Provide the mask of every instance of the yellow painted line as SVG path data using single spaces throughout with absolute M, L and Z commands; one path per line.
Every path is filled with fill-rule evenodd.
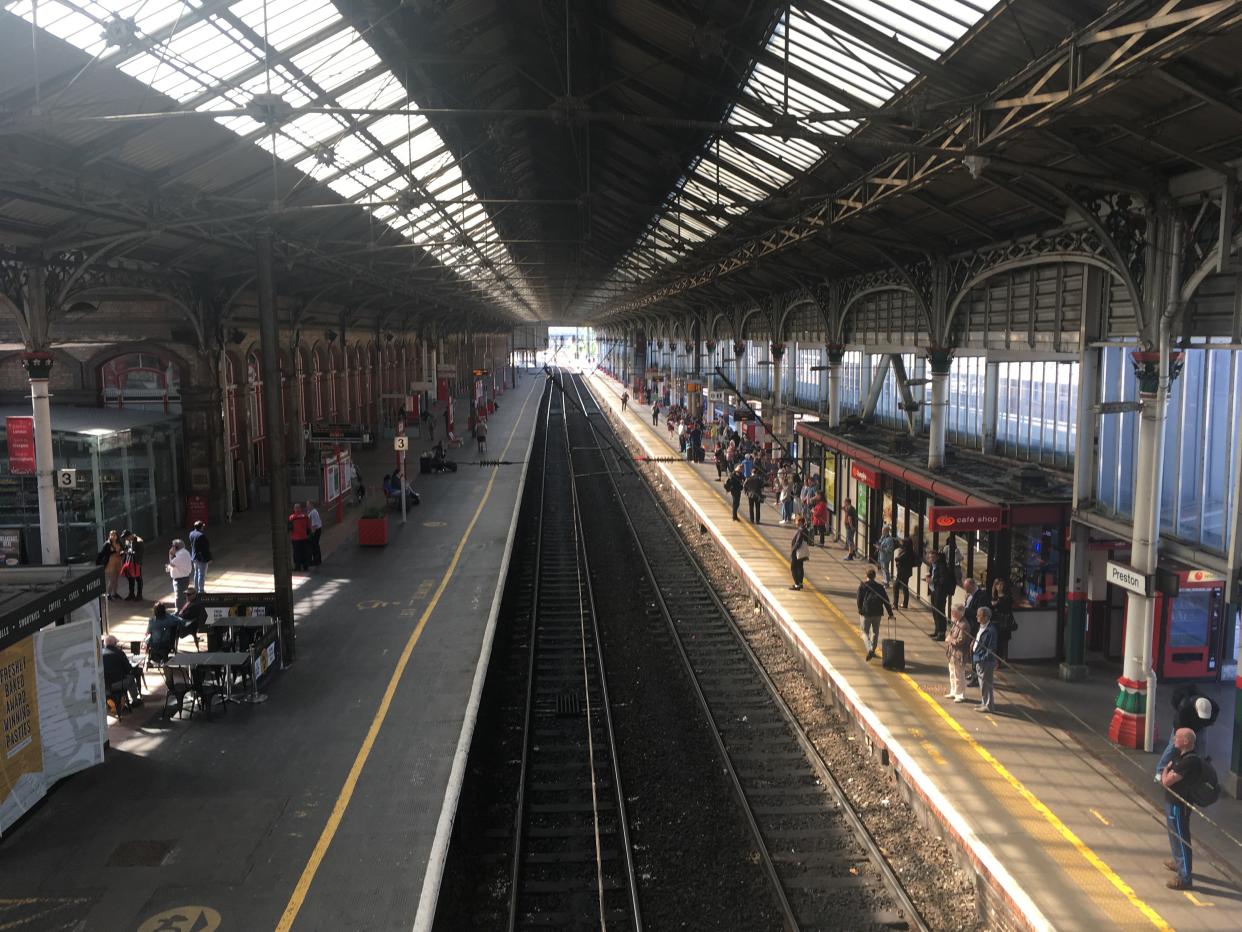
M 986 762 L 1090 864 L 1100 873 L 1137 909 L 1158 929 L 1171 930 L 1171 926 L 1151 907 L 1138 897 L 1134 890 L 996 758 L 967 732 L 940 704 L 937 700 L 920 687 L 908 674 L 900 673 L 900 677 L 922 698 L 926 701 L 941 719 Z M 841 610 L 807 579 L 804 589 L 814 594 L 837 619 L 852 629 L 856 627 L 848 621 Z M 760 544 L 782 561 L 786 559 L 784 554 L 750 524 L 743 522 L 743 528 Z M 692 469 L 689 474 L 714 494 L 713 486 Z
M 933 762 L 940 766 L 947 766 L 947 761 L 939 750 L 930 741 L 924 740 L 919 743 L 928 756 L 932 758 Z
M 1095 809 L 1093 808 L 1088 810 L 1091 814 L 1103 824 L 1106 826 L 1108 826 L 1112 824 L 1100 813 Z
M 493 490 L 499 467 L 493 466 L 487 486 L 430 601 L 408 639 L 394 669 L 375 715 L 338 796 L 325 826 L 294 889 L 276 928 L 276 932 L 288 932 L 296 919 L 322 862 L 332 842 L 354 793 L 359 779 L 390 709 L 393 698 L 415 647 L 427 623 L 453 576 L 468 540 Z M 530 398 L 539 392 L 530 391 L 527 395 L 499 459 L 505 459 Z
M 1134 890 L 1067 826 L 993 755 L 977 741 L 929 694 L 925 691 L 906 673 L 898 674 L 920 697 L 924 699 L 951 729 L 977 753 L 1090 864 L 1110 882 L 1137 909 L 1157 928 L 1167 930 L 1172 928 L 1157 912 L 1137 896 Z
M 1200 900 L 1192 893 L 1188 891 L 1183 891 L 1185 896 L 1189 899 L 1191 903 L 1197 907 L 1210 908 L 1215 907 L 1216 903 L 1205 902 Z

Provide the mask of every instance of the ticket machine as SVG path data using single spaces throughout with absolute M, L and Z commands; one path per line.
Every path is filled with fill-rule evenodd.
M 1156 595 L 1153 653 L 1157 675 L 1162 680 L 1179 679 L 1218 680 L 1224 637 L 1224 624 L 1227 604 L 1226 583 L 1222 576 L 1202 570 L 1173 568 L 1169 575 L 1178 581 L 1176 587 L 1165 585 Z

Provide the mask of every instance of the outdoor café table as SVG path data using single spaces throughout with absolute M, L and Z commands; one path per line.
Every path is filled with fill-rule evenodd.
M 230 668 L 246 664 L 249 659 L 249 654 L 245 652 L 222 652 L 218 651 L 196 652 L 184 651 L 173 654 L 165 661 L 165 665 L 187 668 L 198 667 L 225 667 Z M 234 701 L 232 695 L 232 676 L 225 676 L 225 695 L 226 701 Z

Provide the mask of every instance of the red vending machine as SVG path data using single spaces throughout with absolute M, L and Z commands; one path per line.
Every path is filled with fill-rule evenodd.
M 1201 570 L 1174 568 L 1166 578 L 1177 580 L 1177 585 L 1159 587 L 1169 591 L 1156 593 L 1153 654 L 1157 675 L 1162 680 L 1218 680 L 1224 635 L 1224 621 L 1227 602 L 1225 579 L 1216 574 Z

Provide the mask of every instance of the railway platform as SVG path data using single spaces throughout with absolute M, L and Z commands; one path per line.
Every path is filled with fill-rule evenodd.
M 926 637 L 931 613 L 922 607 L 898 612 L 895 635 L 905 640 L 906 672 L 893 673 L 865 660 L 853 598 L 867 564 L 842 562 L 840 548 L 815 548 L 807 565 L 805 591 L 789 592 L 788 539 L 792 532 L 775 518 L 761 526 L 731 522 L 728 502 L 711 464 L 693 465 L 682 460 L 657 464 L 676 493 L 718 543 L 834 702 L 892 764 L 906 793 L 933 826 L 955 841 L 977 874 L 980 899 L 992 910 L 999 906 L 1033 929 L 1234 929 L 1242 893 L 1242 803 L 1225 797 L 1207 812 L 1212 824 L 1195 815 L 1195 888 L 1191 891 L 1168 890 L 1168 847 L 1160 789 L 1150 779 L 1156 756 L 1119 752 L 1073 710 L 1107 707 L 1107 701 L 1083 702 L 1082 689 L 1111 690 L 1112 678 L 1091 684 L 1062 684 L 1041 671 L 997 673 L 998 715 L 983 715 L 943 697 L 947 684 L 943 648 Z M 652 429 L 648 407 L 633 405 L 621 413 L 621 385 L 598 371 L 588 381 L 601 404 L 648 455 L 666 459 L 678 452 L 662 426 Z M 893 630 L 885 619 L 884 637 Z
M 324 564 L 297 584 L 297 660 L 267 686 L 269 702 L 230 706 L 225 716 L 161 719 L 158 695 L 114 729 L 105 765 L 64 783 L 0 843 L 0 926 L 36 929 L 200 929 L 404 930 L 415 925 L 421 899 L 437 890 L 490 644 L 544 378 L 525 373 L 489 422 L 488 455 L 510 465 L 480 466 L 471 440 L 452 453 L 458 472 L 417 477 L 422 502 L 403 528 L 393 519 L 387 547 L 359 548 L 351 520 L 332 531 Z M 222 526 L 213 544 L 221 560 L 207 587 L 260 587 L 270 569 L 270 547 L 236 538 Z M 163 579 L 152 574 L 150 595 L 167 595 Z M 368 484 L 377 487 L 380 473 L 369 467 Z

